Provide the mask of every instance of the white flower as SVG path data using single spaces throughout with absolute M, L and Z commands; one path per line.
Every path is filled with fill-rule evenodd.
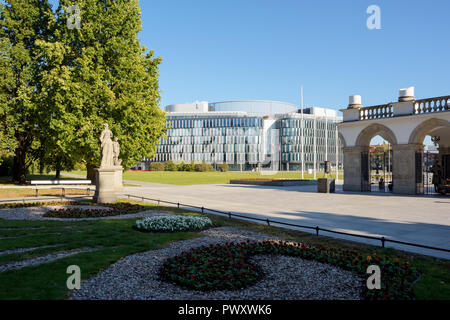
M 136 223 L 137 228 L 149 231 L 178 231 L 195 230 L 199 230 L 212 225 L 212 221 L 208 217 L 190 216 L 175 215 L 173 216 L 158 216 L 148 217 L 141 220 L 137 220 Z

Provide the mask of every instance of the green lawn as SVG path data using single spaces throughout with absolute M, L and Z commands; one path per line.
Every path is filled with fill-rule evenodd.
M 282 178 L 301 179 L 301 172 L 279 172 L 274 175 L 264 175 L 254 172 L 196 172 L 164 171 L 125 171 L 123 174 L 123 179 L 128 180 L 166 184 L 181 185 L 204 184 L 226 184 L 233 179 L 258 178 Z M 86 175 L 85 171 L 71 171 L 72 174 Z M 313 179 L 313 175 L 305 173 L 304 176 L 305 179 Z M 317 178 L 320 178 L 324 176 L 323 172 L 317 173 Z M 330 174 L 329 176 L 334 178 L 336 174 Z M 342 174 L 339 179 L 343 179 Z
M 42 249 L 20 254 L 12 254 L 0 256 L 0 265 L 8 262 L 26 259 L 53 252 L 78 248 L 97 248 L 97 251 L 82 253 L 44 264 L 0 273 L 0 299 L 65 299 L 69 292 L 66 286 L 67 275 L 66 268 L 72 264 L 80 266 L 82 278 L 86 280 L 122 257 L 139 252 L 156 249 L 166 246 L 171 241 L 177 241 L 197 237 L 199 233 L 139 233 L 131 228 L 136 219 L 67 222 L 47 221 L 16 221 L 0 219 L 0 237 L 5 238 L 0 241 L 0 251 L 17 248 L 26 248 L 59 244 L 58 247 Z M 308 233 L 210 215 L 205 215 L 211 218 L 215 226 L 230 226 L 258 232 L 288 240 L 296 241 L 318 246 L 357 250 L 363 254 L 396 257 L 408 261 L 423 273 L 414 286 L 414 291 L 417 299 L 450 299 L 450 261 L 403 252 L 391 249 L 384 249 L 359 243 L 325 237 L 317 237 Z M 181 214 L 200 214 L 174 208 L 146 204 L 148 208 Z M 3 237 L 18 237 L 9 239 Z
M 73 222 L 41 221 L 16 221 L 0 219 L 0 237 L 18 237 L 9 239 L 3 238 L 0 242 L 0 251 L 18 248 L 27 248 L 51 245 L 61 245 L 56 247 L 41 249 L 19 254 L 0 255 L 0 265 L 9 262 L 27 259 L 54 252 L 79 248 L 96 248 L 96 251 L 81 253 L 52 262 L 35 266 L 31 266 L 16 270 L 11 270 L 0 273 L 0 300 L 5 299 L 64 299 L 68 296 L 69 291 L 66 286 L 66 281 L 69 276 L 66 272 L 68 265 L 80 265 L 82 279 L 86 279 L 94 275 L 122 257 L 139 252 L 161 248 L 167 245 L 171 241 L 177 241 L 197 237 L 198 233 L 168 233 L 152 234 L 136 232 L 132 227 L 137 219 L 85 221 Z M 15 230 L 4 230 L 11 228 Z

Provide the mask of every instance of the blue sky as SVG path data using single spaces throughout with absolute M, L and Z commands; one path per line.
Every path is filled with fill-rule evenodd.
M 304 104 L 340 109 L 347 106 L 349 94 L 361 94 L 365 106 L 384 103 L 396 100 L 399 88 L 415 86 L 417 99 L 450 94 L 450 0 L 410 1 L 397 0 L 343 1 L 311 1 L 219 0 L 163 1 L 141 0 L 143 31 L 138 35 L 145 46 L 164 58 L 160 70 L 160 85 L 162 92 L 162 105 L 189 102 L 196 100 L 217 101 L 237 99 L 257 99 L 278 100 L 298 104 L 300 87 L 304 85 Z M 374 4 L 381 8 L 381 30 L 370 30 L 366 27 L 367 7 Z
M 263 0 L 166 0 L 162 1 L 141 0 L 143 29 L 139 36 L 141 43 L 164 59 L 160 67 L 161 108 L 168 104 L 191 102 L 197 100 L 215 101 L 245 99 L 276 100 L 299 104 L 300 86 L 304 86 L 304 104 L 339 109 L 348 105 L 348 95 L 361 94 L 365 106 L 397 101 L 398 89 L 415 85 L 416 97 L 421 98 L 450 94 L 450 0 L 413 1 L 399 0 L 308 1 L 292 0 L 267 1 Z M 373 3 L 381 8 L 381 30 L 370 30 L 366 27 L 367 9 Z

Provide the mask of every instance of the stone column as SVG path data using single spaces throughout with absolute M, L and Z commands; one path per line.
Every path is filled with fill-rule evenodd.
M 367 191 L 362 189 L 362 182 L 363 178 L 362 175 L 361 154 L 364 152 L 369 152 L 369 147 L 368 146 L 364 147 L 343 147 L 344 167 L 344 181 L 343 190 L 346 191 Z
M 392 145 L 393 155 L 392 163 L 393 185 L 393 192 L 400 194 L 412 194 L 423 193 L 423 144 L 401 144 L 401 145 Z

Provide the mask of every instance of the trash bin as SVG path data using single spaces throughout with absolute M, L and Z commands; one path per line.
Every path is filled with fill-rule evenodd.
M 320 178 L 319 177 L 317 187 L 318 185 L 318 192 L 321 193 L 334 193 L 335 191 L 335 179 L 327 178 Z

